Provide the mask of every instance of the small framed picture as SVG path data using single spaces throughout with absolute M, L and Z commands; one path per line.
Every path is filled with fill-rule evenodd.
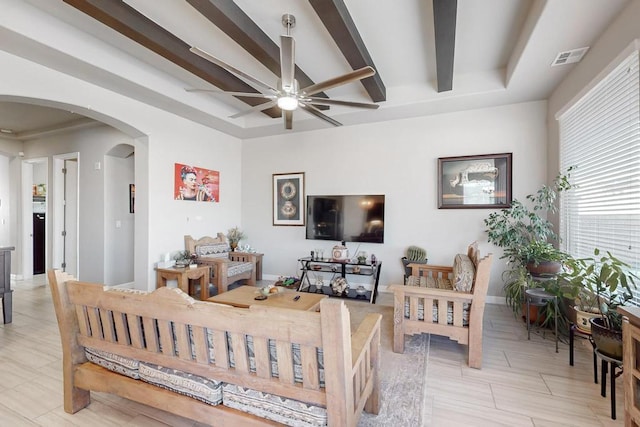
M 131 213 L 135 213 L 135 184 L 129 184 L 129 212 Z
M 497 208 L 505 208 L 510 207 L 512 198 L 512 153 L 494 154 L 438 158 L 438 209 Z
M 304 172 L 273 174 L 273 226 L 305 226 L 305 199 L 304 180 L 305 176 Z

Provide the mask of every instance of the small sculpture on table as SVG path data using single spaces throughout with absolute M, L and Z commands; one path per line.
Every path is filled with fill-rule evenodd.
M 281 286 L 288 289 L 297 289 L 300 285 L 300 278 L 299 278 L 295 276 L 280 276 L 278 280 L 275 284 L 277 286 Z
M 336 277 L 331 283 L 331 287 L 335 295 L 346 295 L 347 292 L 348 294 L 349 286 L 345 278 L 341 277 Z

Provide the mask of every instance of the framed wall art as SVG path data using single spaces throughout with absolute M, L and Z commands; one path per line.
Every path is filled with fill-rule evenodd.
M 503 208 L 510 207 L 512 198 L 512 153 L 438 158 L 438 209 Z
M 304 172 L 295 172 L 297 173 L 273 174 L 273 226 L 280 226 L 289 225 L 296 226 L 305 226 L 305 209 L 304 205 L 305 201 L 304 186 Z
M 220 198 L 219 193 L 219 171 L 205 169 L 200 167 L 195 167 L 183 164 L 175 163 L 174 168 L 174 200 L 185 200 L 211 202 L 219 202 Z
M 129 212 L 131 213 L 135 213 L 135 184 L 129 184 Z

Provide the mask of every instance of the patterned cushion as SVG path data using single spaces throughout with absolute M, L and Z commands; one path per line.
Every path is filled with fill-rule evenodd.
M 453 290 L 451 281 L 447 279 L 427 277 L 421 277 L 411 276 L 406 286 L 413 286 L 449 290 Z M 470 303 L 463 303 L 463 326 L 468 326 Z M 447 308 L 447 323 L 451 325 L 453 324 L 453 303 L 448 301 Z M 418 320 L 423 321 L 424 319 L 424 299 L 420 298 L 418 301 Z M 438 301 L 434 301 L 432 309 L 432 322 L 438 322 L 438 309 L 439 311 Z M 409 318 L 410 313 L 409 304 L 409 297 L 405 297 L 404 312 L 405 318 Z
M 249 262 L 235 261 L 229 261 L 228 266 L 227 273 L 228 271 L 228 277 L 232 277 L 253 270 L 253 263 Z
M 454 278 L 453 283 L 453 289 L 460 292 L 465 292 L 469 293 L 472 290 L 475 273 L 475 266 L 469 256 L 462 254 L 457 254 L 454 260 L 453 267 L 453 274 Z
M 139 370 L 139 363 L 137 360 L 120 356 L 112 353 L 92 348 L 85 348 L 85 354 L 88 360 L 111 371 L 127 376 L 134 379 L 140 379 Z
M 327 409 L 291 399 L 283 398 L 279 396 L 250 389 L 230 384 L 223 384 L 223 405 L 233 408 L 290 426 L 327 426 Z
M 291 347 L 293 361 L 294 377 L 294 381 L 298 383 L 303 383 L 301 351 L 299 344 L 293 343 Z M 271 375 L 274 377 L 279 377 L 276 344 L 275 340 L 268 340 L 269 355 L 271 366 Z M 252 373 L 256 371 L 255 355 L 253 341 L 253 336 L 249 335 L 245 335 L 246 345 L 249 362 L 249 368 Z M 323 355 L 323 350 L 317 347 L 316 352 L 317 359 L 319 384 L 321 388 L 325 386 L 325 377 Z M 229 355 L 229 363 L 231 367 L 235 367 L 235 361 L 231 336 L 227 334 L 227 339 Z M 209 351 L 211 356 L 212 350 Z M 209 341 L 211 346 L 211 339 Z
M 139 372 L 141 380 L 160 387 L 191 397 L 214 406 L 222 402 L 222 382 L 206 378 L 181 371 L 143 362 L 140 362 Z
M 409 276 L 407 282 L 406 286 L 413 286 L 431 288 L 443 289 L 450 290 L 452 289 L 451 280 L 444 278 L 438 278 L 419 276 Z
M 229 243 L 214 243 L 216 244 L 198 245 L 195 248 L 195 252 L 198 257 L 207 258 L 227 258 L 230 251 Z

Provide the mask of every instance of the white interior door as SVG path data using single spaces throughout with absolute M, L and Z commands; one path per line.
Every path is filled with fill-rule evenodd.
M 78 164 L 77 159 L 67 159 L 65 162 L 66 173 L 64 174 L 65 178 L 64 191 L 64 229 L 63 240 L 64 250 L 63 267 L 64 271 L 78 278 L 78 215 Z
M 77 277 L 79 272 L 78 257 L 78 196 L 79 186 L 78 173 L 79 153 L 74 153 L 54 156 L 53 183 L 53 193 L 51 199 L 53 206 L 53 245 L 52 264 L 53 268 L 61 269 Z
M 21 238 L 22 242 L 22 274 L 23 278 L 31 278 L 33 275 L 33 164 L 29 161 L 23 159 L 22 164 L 22 234 Z

